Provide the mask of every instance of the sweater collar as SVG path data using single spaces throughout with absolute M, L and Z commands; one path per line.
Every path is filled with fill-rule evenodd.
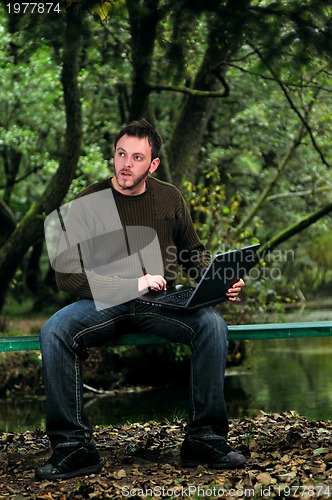
M 146 182 L 146 187 L 145 191 L 137 195 L 135 195 L 129 196 L 121 193 L 120 191 L 116 190 L 112 183 L 112 178 L 113 177 L 109 178 L 109 184 L 111 188 L 114 195 L 120 197 L 124 199 L 139 199 L 145 196 L 150 190 L 150 179 L 151 178 L 147 177 Z

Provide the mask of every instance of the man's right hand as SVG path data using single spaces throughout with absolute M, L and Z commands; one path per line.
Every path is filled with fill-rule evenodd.
M 155 291 L 166 290 L 167 284 L 167 283 L 163 276 L 159 275 L 154 275 L 146 274 L 138 279 L 138 289 L 140 293 L 146 291 L 151 290 Z

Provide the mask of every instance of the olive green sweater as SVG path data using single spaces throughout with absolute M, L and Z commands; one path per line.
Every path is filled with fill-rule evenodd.
M 179 264 L 189 277 L 197 280 L 209 262 L 210 258 L 203 245 L 196 233 L 187 206 L 180 192 L 175 186 L 148 176 L 146 191 L 140 195 L 132 196 L 124 195 L 114 189 L 111 183 L 111 179 L 104 180 L 91 185 L 79 194 L 78 198 L 103 191 L 102 196 L 113 195 L 121 225 L 125 227 L 147 227 L 155 230 L 158 237 L 162 258 L 165 278 L 169 287 L 174 284 L 178 274 Z M 112 231 L 100 237 L 94 244 L 94 263 L 91 271 L 91 265 L 87 264 L 85 257 L 80 249 L 80 263 L 77 258 L 77 245 L 74 252 L 73 247 L 61 254 L 62 266 L 58 266 L 63 272 L 56 272 L 56 280 L 59 288 L 73 295 L 83 298 L 92 298 L 91 288 L 102 290 L 106 297 L 110 295 L 119 293 L 123 286 L 131 287 L 134 292 L 138 290 L 138 277 L 127 269 L 125 275 L 102 272 L 103 268 L 97 268 L 96 263 L 105 264 L 111 260 L 118 260 L 125 256 L 128 249 L 122 231 Z M 99 219 L 106 219 L 102 222 L 107 224 L 107 220 L 113 216 L 103 209 L 102 197 L 99 206 L 93 206 L 93 215 L 87 209 L 86 213 L 80 212 L 80 216 L 90 228 L 96 226 L 96 213 Z

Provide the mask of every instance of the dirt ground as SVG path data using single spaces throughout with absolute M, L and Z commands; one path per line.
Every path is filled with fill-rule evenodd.
M 95 440 L 103 462 L 103 471 L 98 475 L 53 482 L 47 481 L 35 482 L 34 470 L 45 461 L 50 452 L 46 436 L 38 429 L 34 433 L 14 434 L 3 433 L 0 437 L 0 498 L 17 500 L 26 499 L 75 499 L 176 498 L 220 498 L 224 499 L 245 498 L 278 498 L 325 499 L 332 498 L 332 422 L 315 422 L 291 413 L 269 415 L 261 412 L 256 418 L 236 420 L 231 421 L 229 443 L 249 459 L 244 469 L 218 471 L 209 470 L 202 466 L 195 469 L 182 468 L 179 461 L 179 452 L 185 425 L 183 421 L 124 425 L 120 427 L 95 428 Z
M 184 421 L 123 425 L 119 427 L 96 427 L 95 440 L 103 462 L 103 470 L 99 475 L 84 477 L 63 481 L 35 481 L 34 472 L 49 456 L 50 450 L 46 435 L 40 430 L 30 433 L 0 433 L 0 500 L 44 499 L 55 500 L 93 499 L 188 498 L 198 499 L 209 498 L 231 499 L 238 498 L 276 498 L 283 499 L 294 498 L 309 499 L 318 498 L 323 500 L 332 498 L 332 422 L 315 422 L 291 412 L 280 414 L 268 414 L 261 412 L 257 417 L 230 421 L 229 443 L 248 458 L 244 469 L 216 471 L 201 466 L 195 469 L 182 468 L 179 459 L 179 451 L 184 433 Z M 39 318 L 9 325 L 22 334 L 36 333 L 45 320 Z

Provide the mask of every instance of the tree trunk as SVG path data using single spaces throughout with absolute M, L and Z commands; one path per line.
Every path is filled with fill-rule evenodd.
M 3 200 L 0 200 L 0 247 L 2 246 L 1 245 L 5 240 L 8 236 L 8 235 L 14 231 L 16 225 L 16 221 L 15 217 L 10 208 Z
M 44 239 L 41 239 L 33 245 L 26 267 L 24 274 L 24 280 L 27 287 L 33 294 L 37 294 L 39 289 L 42 278 L 40 266 L 40 260 L 42 255 L 44 244 Z
M 81 24 L 82 15 L 77 5 L 67 9 L 66 29 L 64 35 L 62 82 L 66 115 L 66 131 L 63 155 L 57 171 L 49 183 L 40 199 L 33 204 L 7 240 L 0 249 L 0 281 L 1 285 L 0 296 L 0 312 L 3 306 L 7 290 L 17 268 L 23 257 L 35 240 L 42 234 L 44 217 L 59 206 L 67 192 L 74 176 L 79 158 L 82 132 L 82 123 L 80 97 L 78 83 L 79 59 L 82 33 Z
M 228 95 L 229 91 L 226 80 L 227 63 L 231 57 L 235 53 L 242 42 L 243 33 L 248 5 L 248 0 L 240 0 L 235 7 L 231 0 L 222 7 L 222 11 L 217 16 L 211 17 L 207 48 L 202 63 L 194 81 L 193 88 L 204 91 L 217 92 L 223 85 L 225 99 Z M 179 186 L 184 176 L 194 182 L 200 152 L 207 126 L 209 120 L 218 105 L 221 107 L 220 98 L 199 97 L 191 94 L 185 100 L 177 123 L 172 135 L 167 153 L 169 165 L 173 175 L 173 180 Z
M 133 83 L 130 101 L 130 121 L 144 117 L 149 121 L 158 129 L 154 114 L 149 103 L 149 99 L 151 90 L 150 86 L 154 47 L 157 34 L 157 28 L 160 17 L 158 10 L 159 0 L 146 0 L 141 4 L 133 0 L 127 0 L 127 7 L 129 15 L 132 46 Z M 172 177 L 170 171 L 166 153 L 164 148 L 162 148 L 161 155 L 161 164 L 158 170 L 158 176 L 165 181 L 172 182 Z
M 132 51 L 133 79 L 133 83 L 130 108 L 130 120 L 134 120 L 143 117 L 149 118 L 149 96 L 150 90 L 148 85 L 150 81 L 154 46 L 156 38 L 156 32 L 159 19 L 158 8 L 159 0 L 145 0 L 141 3 L 134 0 L 127 0 L 127 8 L 129 13 Z

